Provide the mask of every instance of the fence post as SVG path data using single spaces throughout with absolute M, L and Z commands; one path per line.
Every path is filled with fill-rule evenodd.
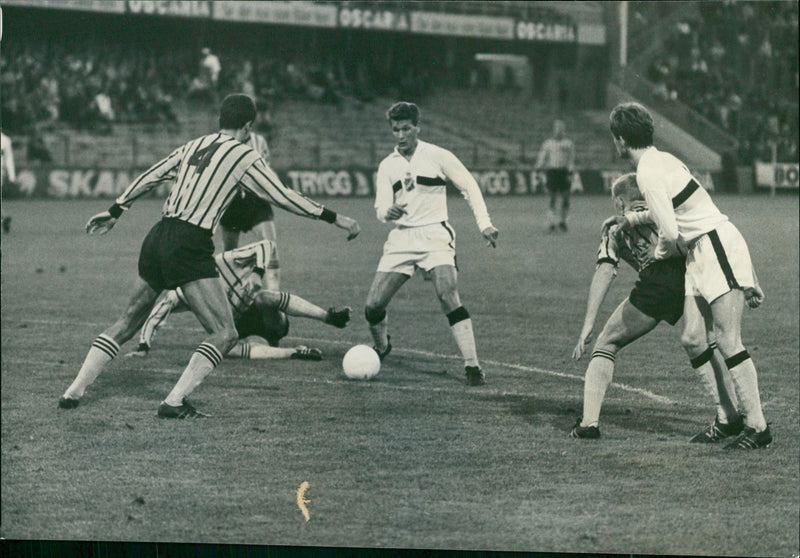
M 65 162 L 63 163 L 67 166 L 71 166 L 70 140 L 70 137 L 66 134 L 62 134 L 62 138 L 64 142 L 64 156 Z

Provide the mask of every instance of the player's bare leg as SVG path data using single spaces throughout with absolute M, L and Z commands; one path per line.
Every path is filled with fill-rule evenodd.
M 253 304 L 260 308 L 272 310 L 279 310 L 291 316 L 303 317 L 320 321 L 341 328 L 345 327 L 349 321 L 351 308 L 347 307 L 338 310 L 333 307 L 326 310 L 296 295 L 287 292 L 265 291 L 259 291 L 255 296 Z
M 373 338 L 375 350 L 382 359 L 389 353 L 390 349 L 386 311 L 387 306 L 402 285 L 409 279 L 408 275 L 395 272 L 383 272 L 377 271 L 367 296 L 365 307 L 365 315 Z
M 474 336 L 472 321 L 467 310 L 462 306 L 457 286 L 457 269 L 451 265 L 441 265 L 434 267 L 431 271 L 435 290 L 443 311 L 447 317 L 452 334 L 464 360 L 468 383 L 472 385 L 482 385 L 485 381 L 484 373 L 480 369 Z
M 192 281 L 181 286 L 186 303 L 210 335 L 198 346 L 178 381 L 159 409 L 159 416 L 166 418 L 181 418 L 201 415 L 183 401 L 222 360 L 224 354 L 228 353 L 235 344 L 238 337 L 231 308 L 226 297 L 224 289 L 218 278 L 214 277 Z M 190 411 L 187 416 L 183 411 Z
M 696 371 L 707 391 L 715 401 L 716 413 L 715 422 L 689 440 L 694 443 L 716 442 L 726 437 L 737 434 L 743 429 L 738 410 L 738 400 L 735 394 L 732 378 L 727 368 L 715 341 L 712 346 L 710 339 L 716 339 L 711 308 L 703 298 L 689 296 L 684 305 L 684 327 L 681 337 L 681 342 L 689 357 L 692 366 Z
M 117 356 L 120 346 L 129 340 L 139 329 L 147 318 L 157 298 L 159 293 L 143 280 L 138 278 L 133 294 L 124 313 L 108 328 L 95 339 L 76 377 L 59 401 L 59 407 L 64 408 L 73 408 L 77 406 L 87 387 L 94 382 L 107 364 Z
M 581 420 L 571 433 L 571 437 L 599 437 L 598 421 L 607 386 L 612 382 L 616 355 L 618 351 L 646 334 L 656 327 L 658 321 L 640 311 L 626 298 L 615 310 L 609 318 L 594 345 L 592 355 L 585 374 L 583 406 L 583 414 Z
M 268 342 L 263 338 L 257 335 L 253 335 L 237 341 L 234 346 L 225 356 L 229 358 L 237 358 L 254 360 L 259 359 L 284 359 L 315 360 L 317 361 L 322 359 L 322 354 L 319 349 L 302 346 L 291 348 L 283 348 L 270 346 Z
M 751 428 L 756 434 L 768 430 L 762 410 L 756 369 L 749 354 L 742 343 L 741 336 L 741 321 L 745 303 L 744 292 L 738 289 L 733 289 L 710 303 L 714 329 L 716 334 L 718 347 L 725 358 L 725 363 L 732 376 L 745 426 L 743 434 Z

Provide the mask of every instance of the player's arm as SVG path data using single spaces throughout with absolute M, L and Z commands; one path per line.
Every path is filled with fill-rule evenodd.
M 349 240 L 355 238 L 361 231 L 360 225 L 354 219 L 327 209 L 322 205 L 287 187 L 283 184 L 278 176 L 260 157 L 245 173 L 240 181 L 242 186 L 260 198 L 294 214 L 307 218 L 323 220 L 347 231 Z
M 637 177 L 637 182 L 643 195 L 645 196 L 651 217 L 659 230 L 659 237 L 654 256 L 656 260 L 665 259 L 679 254 L 677 246 L 679 235 L 678 228 L 671 200 L 663 183 L 663 176 L 655 172 L 638 172 Z
M 173 311 L 177 312 L 189 309 L 186 305 L 182 303 L 176 291 L 174 290 L 166 291 L 157 301 L 141 329 L 139 342 L 139 346 L 136 351 L 131 352 L 125 355 L 127 357 L 142 357 L 146 355 L 152 345 L 152 341 L 157 331 L 165 324 L 168 317 Z
M 548 156 L 549 146 L 550 140 L 546 140 L 542 145 L 538 154 L 536 163 L 535 168 L 538 170 L 542 169 Z
M 592 340 L 596 318 L 603 301 L 616 275 L 616 265 L 607 261 L 598 264 L 592 279 L 590 287 L 585 316 L 579 339 L 573 351 L 572 358 L 575 360 L 579 360 Z
M 576 360 L 580 359 L 585 351 L 587 346 L 592 340 L 595 321 L 603 301 L 616 275 L 618 263 L 617 249 L 613 234 L 604 234 L 598 251 L 596 268 L 591 282 L 584 320 L 579 339 L 573 351 L 572 359 Z
M 383 163 L 379 166 L 376 178 L 376 194 L 374 206 L 377 219 L 383 223 L 399 219 L 406 214 L 406 204 L 396 204 L 394 198 L 394 192 L 390 178 Z
M 442 156 L 440 162 L 441 168 L 447 178 L 458 188 L 470 207 L 476 220 L 479 229 L 490 246 L 495 247 L 499 232 L 492 224 L 480 187 L 474 177 L 458 158 L 448 151 L 442 149 Z
M 217 257 L 217 267 L 224 266 L 238 277 L 243 286 L 243 292 L 251 296 L 262 287 L 263 280 L 273 247 L 270 241 L 262 240 L 223 253 Z
M 146 194 L 160 184 L 174 180 L 179 167 L 183 150 L 182 146 L 138 176 L 116 200 L 114 204 L 107 210 L 92 217 L 86 224 L 86 233 L 92 234 L 98 231 L 103 235 L 112 229 L 123 212 L 129 208 L 135 200 Z
M 572 173 L 576 172 L 575 171 L 576 152 L 574 142 L 570 141 L 570 145 L 567 166 L 568 170 Z

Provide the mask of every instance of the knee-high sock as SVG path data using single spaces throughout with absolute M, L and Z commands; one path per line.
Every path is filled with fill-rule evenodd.
M 476 347 L 473 330 L 472 322 L 466 309 L 461 306 L 447 314 L 452 334 L 465 362 L 465 366 L 479 366 Z
M 114 339 L 105 334 L 101 334 L 95 340 L 86 356 L 82 366 L 73 382 L 65 392 L 63 396 L 75 399 L 82 397 L 87 387 L 92 384 L 108 363 L 116 357 L 119 351 L 119 346 Z
M 707 392 L 713 399 L 715 404 L 717 420 L 721 423 L 726 424 L 737 421 L 738 415 L 737 405 L 738 401 L 734 392 L 733 382 L 721 356 L 715 352 L 716 344 L 712 344 L 700 355 L 690 360 L 692 366 L 698 375 Z
M 222 360 L 222 355 L 218 349 L 209 343 L 204 342 L 200 344 L 193 354 L 186 368 L 170 393 L 165 400 L 166 403 L 173 406 L 180 406 L 184 397 L 188 396 L 203 380 Z
M 325 319 L 327 312 L 319 306 L 308 301 L 296 295 L 285 292 L 281 292 L 281 298 L 279 304 L 278 309 L 284 312 L 288 315 L 315 319 L 321 321 Z
M 739 403 L 739 409 L 746 425 L 751 427 L 758 431 L 763 431 L 767 427 L 761 404 L 756 369 L 748 352 L 745 350 L 725 359 L 725 363 L 732 377 Z
M 257 343 L 246 340 L 241 340 L 225 355 L 230 358 L 253 359 L 287 359 L 297 351 L 293 348 L 285 348 L 273 347 L 261 342 Z
M 580 426 L 596 426 L 599 421 L 599 416 L 607 388 L 613 377 L 615 362 L 615 354 L 606 350 L 598 349 L 593 352 L 585 375 L 583 409 L 583 414 Z

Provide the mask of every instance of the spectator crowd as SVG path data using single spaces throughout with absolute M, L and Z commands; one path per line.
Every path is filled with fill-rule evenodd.
M 698 17 L 681 19 L 675 23 L 666 39 L 662 55 L 655 58 L 649 68 L 648 77 L 655 85 L 655 93 L 666 101 L 682 102 L 737 137 L 740 146 L 738 157 L 741 162 L 749 162 L 754 159 L 798 162 L 798 3 L 794 1 L 757 1 L 698 2 Z

